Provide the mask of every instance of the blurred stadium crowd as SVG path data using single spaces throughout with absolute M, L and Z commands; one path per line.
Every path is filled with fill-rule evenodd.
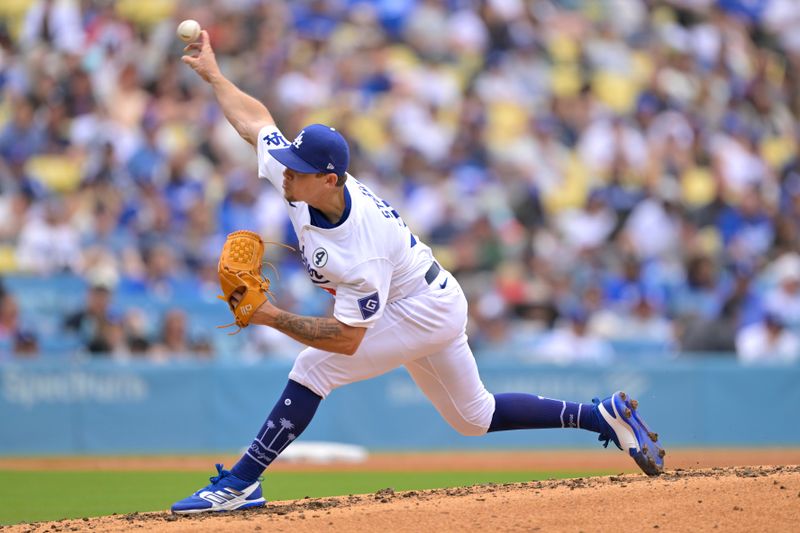
M 195 18 L 208 30 L 222 69 L 241 88 L 266 103 L 289 138 L 308 122 L 324 122 L 340 128 L 352 146 L 351 172 L 388 200 L 461 282 L 471 302 L 470 338 L 479 356 L 518 356 L 566 363 L 701 352 L 737 353 L 742 360 L 791 361 L 800 358 L 800 149 L 800 3 L 793 0 L 373 0 L 223 0 L 175 3 L 164 0 L 3 0 L 0 10 L 0 212 L 0 358 L 76 352 L 117 358 L 264 357 L 296 354 L 298 345 L 267 328 L 251 328 L 234 337 L 212 328 L 231 319 L 224 304 L 216 300 L 216 262 L 225 234 L 238 228 L 259 231 L 267 240 L 294 243 L 280 196 L 256 176 L 254 151 L 227 125 L 208 88 L 179 60 L 183 46 L 173 34 L 180 19 Z M 304 314 L 326 314 L 331 304 L 327 294 L 310 286 L 296 254 L 273 246 L 267 252 L 280 275 L 277 297 L 282 306 Z

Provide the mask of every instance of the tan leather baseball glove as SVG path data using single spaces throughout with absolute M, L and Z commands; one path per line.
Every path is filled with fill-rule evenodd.
M 235 318 L 235 324 L 242 328 L 247 327 L 254 313 L 270 294 L 270 281 L 262 274 L 262 263 L 264 251 L 264 243 L 260 236 L 254 232 L 243 230 L 234 232 L 229 234 L 223 247 L 218 264 L 218 275 L 223 295 L 218 297 L 224 300 L 229 306 Z M 233 303 L 231 296 L 238 291 L 243 293 L 237 305 Z

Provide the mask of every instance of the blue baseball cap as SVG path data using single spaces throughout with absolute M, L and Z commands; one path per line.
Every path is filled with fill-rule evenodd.
M 306 173 L 334 173 L 341 177 L 346 173 L 349 163 L 349 147 L 343 136 L 333 128 L 320 124 L 313 124 L 305 127 L 288 147 L 268 150 L 269 154 L 286 167 L 297 172 Z

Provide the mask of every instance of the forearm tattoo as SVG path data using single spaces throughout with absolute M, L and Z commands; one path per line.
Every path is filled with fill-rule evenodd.
M 332 339 L 343 334 L 342 324 L 337 321 L 329 318 L 305 317 L 286 312 L 280 312 L 275 319 L 275 327 L 281 331 L 291 334 L 299 340 L 312 341 L 327 339 Z

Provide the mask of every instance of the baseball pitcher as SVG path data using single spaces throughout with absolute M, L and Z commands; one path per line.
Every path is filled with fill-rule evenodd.
M 252 231 L 231 233 L 220 258 L 219 273 L 224 296 L 239 327 L 254 325 L 272 327 L 306 345 L 294 363 L 285 389 L 242 458 L 228 471 L 219 466 L 209 485 L 171 506 L 174 513 L 225 511 L 264 505 L 259 476 L 310 423 L 320 402 L 338 387 L 385 373 L 402 365 L 445 420 L 461 434 L 475 436 L 512 429 L 575 428 L 596 432 L 607 447 L 609 440 L 630 455 L 648 476 L 662 473 L 664 451 L 637 412 L 637 403 L 621 392 L 588 404 L 551 399 L 524 393 L 492 394 L 485 389 L 465 333 L 468 305 L 458 281 L 435 260 L 430 248 L 421 242 L 391 205 L 348 173 L 349 151 L 347 142 L 335 128 L 319 124 L 307 125 L 292 139 L 283 136 L 265 105 L 242 92 L 220 72 L 207 32 L 203 31 L 199 42 L 189 45 L 182 60 L 210 85 L 226 117 L 242 137 L 256 149 L 259 175 L 281 192 L 300 246 L 300 253 L 311 282 L 330 293 L 335 300 L 332 317 L 299 316 L 283 310 L 265 297 L 269 287 L 261 274 L 263 243 Z

